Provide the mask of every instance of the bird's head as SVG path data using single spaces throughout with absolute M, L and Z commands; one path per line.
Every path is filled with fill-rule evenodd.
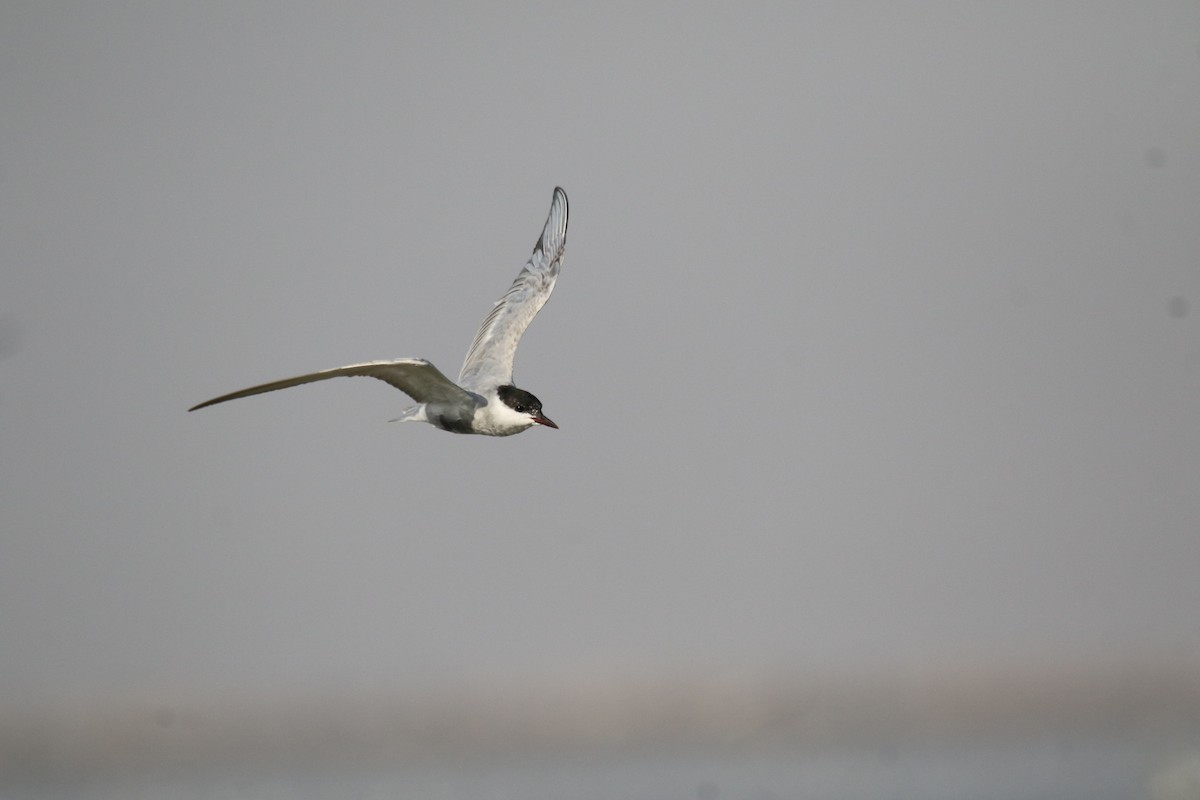
M 526 416 L 533 423 L 557 429 L 558 427 L 553 421 L 543 415 L 541 401 L 532 394 L 528 392 L 511 385 L 504 385 L 497 388 L 497 395 L 504 404 L 518 414 Z

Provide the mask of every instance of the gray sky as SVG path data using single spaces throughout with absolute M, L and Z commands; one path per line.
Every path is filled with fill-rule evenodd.
M 793 4 L 752 8 L 492 6 L 74 3 L 4 2 L 0 18 L 0 698 L 306 692 L 546 676 L 748 669 L 911 669 L 949 661 L 1200 657 L 1200 12 L 1195 3 Z M 496 440 L 386 424 L 407 399 L 375 381 L 334 381 L 187 414 L 190 404 L 254 383 L 361 360 L 422 355 L 454 374 L 477 324 L 529 255 L 556 184 L 572 199 L 568 254 L 556 294 L 525 337 L 515 377 L 562 427 Z

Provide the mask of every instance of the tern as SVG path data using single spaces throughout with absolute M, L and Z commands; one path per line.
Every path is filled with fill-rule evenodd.
M 563 262 L 568 218 L 568 199 L 562 188 L 555 188 L 547 221 L 528 261 L 511 286 L 487 314 L 469 348 L 456 384 L 425 358 L 405 358 L 353 364 L 262 384 L 213 398 L 188 409 L 192 411 L 235 399 L 342 376 L 366 376 L 379 379 L 409 395 L 416 402 L 393 421 L 422 421 L 449 432 L 495 436 L 510 436 L 536 425 L 558 428 L 543 412 L 541 401 L 534 395 L 513 385 L 513 367 L 517 347 L 531 321 L 550 297 Z

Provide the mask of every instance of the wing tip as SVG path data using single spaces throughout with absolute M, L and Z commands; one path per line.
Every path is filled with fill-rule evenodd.
M 189 413 L 212 406 L 232 398 L 225 396 L 214 398 L 195 405 L 187 410 Z
M 218 397 L 197 404 L 186 410 L 190 413 L 207 407 L 215 404 L 222 399 Z
M 544 228 L 533 250 L 534 254 L 545 251 L 545 242 L 548 235 L 560 237 L 565 242 L 569 216 L 569 204 L 565 190 L 560 186 L 556 186 L 553 192 L 551 208 Z M 553 224 L 558 216 L 561 216 L 561 223 L 557 225 Z M 558 211 L 561 205 L 561 213 Z
M 560 200 L 563 208 L 562 214 L 563 218 L 563 228 L 565 233 L 568 218 L 569 206 L 567 195 L 564 189 L 560 186 L 556 186 L 552 196 L 552 207 L 557 204 Z

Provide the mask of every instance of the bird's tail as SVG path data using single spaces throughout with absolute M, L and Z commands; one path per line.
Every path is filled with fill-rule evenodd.
M 391 422 L 427 421 L 425 405 L 424 403 L 405 409 L 399 417 L 389 420 Z

